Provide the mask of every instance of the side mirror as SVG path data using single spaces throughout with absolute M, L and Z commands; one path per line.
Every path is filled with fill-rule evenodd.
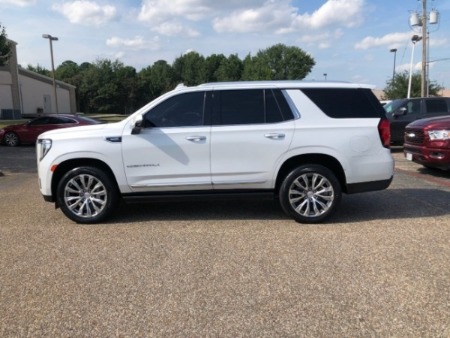
M 407 108 L 406 107 L 402 107 L 400 108 L 393 113 L 393 116 L 402 116 L 406 115 L 407 111 Z
M 140 119 L 136 121 L 133 128 L 132 129 L 131 134 L 134 135 L 140 134 L 143 127 L 143 121 L 144 120 Z

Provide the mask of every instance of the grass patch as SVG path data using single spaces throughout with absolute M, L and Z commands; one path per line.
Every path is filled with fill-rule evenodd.
M 0 128 L 2 128 L 6 126 L 12 125 L 25 123 L 26 122 L 30 120 L 28 119 L 23 119 L 19 120 L 0 120 Z

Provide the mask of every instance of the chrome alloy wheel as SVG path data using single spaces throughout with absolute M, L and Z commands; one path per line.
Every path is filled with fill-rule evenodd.
M 95 176 L 88 174 L 80 174 L 75 176 L 68 181 L 64 188 L 64 202 L 70 211 L 76 215 L 83 218 L 91 218 L 101 213 L 107 205 L 107 190 L 104 184 Z
M 303 174 L 295 179 L 290 186 L 288 196 L 291 207 L 300 215 L 307 217 L 317 217 L 327 212 L 332 206 L 335 199 L 335 195 L 333 187 L 330 181 L 325 177 L 320 174 L 311 172 Z

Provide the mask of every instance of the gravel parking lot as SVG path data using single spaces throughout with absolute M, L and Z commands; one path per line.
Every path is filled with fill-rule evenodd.
M 0 168 L 5 174 L 0 181 L 0 337 L 324 337 L 450 337 L 450 174 L 427 170 L 405 160 L 398 149 L 394 150 L 396 161 L 396 176 L 389 190 L 344 197 L 339 211 L 329 223 L 318 225 L 300 225 L 287 218 L 276 203 L 271 201 L 198 202 L 123 206 L 109 222 L 91 226 L 74 224 L 51 204 L 44 202 L 38 191 L 34 147 L 0 148 Z

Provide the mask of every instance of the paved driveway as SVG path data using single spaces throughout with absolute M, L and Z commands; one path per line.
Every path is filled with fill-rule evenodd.
M 27 146 L 11 147 L 0 145 L 0 171 L 4 172 L 13 173 L 32 173 L 37 172 L 37 165 L 35 151 L 35 146 L 31 145 Z
M 6 173 L 0 183 L 0 337 L 362 337 L 450 337 L 450 176 L 425 171 L 406 161 L 396 151 L 397 171 L 392 185 L 388 190 L 343 197 L 341 208 L 330 223 L 318 225 L 300 225 L 285 217 L 276 203 L 270 201 L 179 203 L 123 206 L 108 223 L 88 226 L 73 224 L 38 194 L 36 174 L 30 168 Z M 32 146 L 19 154 L 32 153 Z M 0 159 L 5 154 L 1 146 Z

